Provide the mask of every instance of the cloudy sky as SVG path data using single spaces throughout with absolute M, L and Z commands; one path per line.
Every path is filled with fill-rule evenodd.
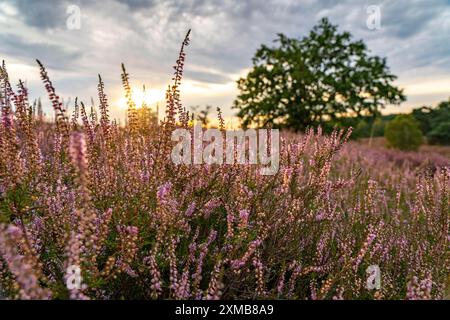
M 11 78 L 26 80 L 32 97 L 45 96 L 35 59 L 40 59 L 47 67 L 52 80 L 59 93 L 67 99 L 76 96 L 85 101 L 96 96 L 97 73 L 101 73 L 106 83 L 106 88 L 116 118 L 124 112 L 120 76 L 120 63 L 124 62 L 131 76 L 133 86 L 138 93 L 143 84 L 149 89 L 145 99 L 152 103 L 159 101 L 163 104 L 164 90 L 170 82 L 172 67 L 185 32 L 192 27 L 191 44 L 188 48 L 182 96 L 185 105 L 207 105 L 221 106 L 229 118 L 233 113 L 230 107 L 237 92 L 235 80 L 248 72 L 254 52 L 263 43 L 270 45 L 278 32 L 296 38 L 305 35 L 320 18 L 327 17 L 342 30 L 350 31 L 356 39 L 364 39 L 373 54 L 387 57 L 390 68 L 398 76 L 397 85 L 405 89 L 409 101 L 396 108 L 390 106 L 387 111 L 405 111 L 422 104 L 434 104 L 450 97 L 450 0 L 383 0 L 343 1 L 321 0 L 279 0 L 275 1 L 245 0 L 172 1 L 144 0 L 108 0 L 98 1 L 76 0 L 63 1 L 51 0 L 0 0 L 0 59 L 5 59 Z M 367 8 L 372 5 L 380 6 L 381 28 L 373 31 L 367 27 Z M 73 5 L 80 9 L 80 29 L 67 28 L 73 20 Z

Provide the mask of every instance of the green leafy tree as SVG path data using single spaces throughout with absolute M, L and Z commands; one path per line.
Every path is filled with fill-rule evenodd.
M 239 109 L 237 115 L 241 118 L 243 126 L 254 124 L 260 126 L 286 127 L 304 131 L 306 127 L 319 124 L 324 121 L 339 123 L 343 116 L 356 116 L 371 115 L 387 104 L 396 104 L 405 100 L 402 90 L 393 86 L 391 82 L 397 78 L 388 69 L 386 59 L 375 56 L 369 56 L 367 46 L 361 41 L 353 41 L 349 32 L 338 33 L 337 26 L 331 24 L 327 19 L 322 19 L 304 39 L 292 39 L 282 34 L 278 34 L 277 46 L 273 47 L 262 45 L 257 51 L 253 59 L 253 67 L 246 77 L 236 81 L 240 92 L 234 103 L 234 108 Z
M 408 151 L 413 150 L 417 150 L 419 146 L 423 143 L 423 136 L 418 123 L 411 116 L 405 115 L 398 115 L 395 119 L 387 123 L 385 127 L 385 137 L 389 146 L 395 148 Z
M 415 120 L 418 122 L 422 132 L 426 135 L 431 129 L 432 127 L 433 113 L 434 113 L 432 108 L 427 106 L 422 106 L 422 107 L 414 109 L 413 109 L 412 113 L 411 113 Z
M 434 129 L 429 132 L 427 136 L 431 144 L 437 144 L 450 145 L 450 121 L 446 121 L 444 122 L 440 122 Z
M 444 101 L 438 104 L 436 108 L 429 107 L 425 106 L 415 109 L 412 112 L 413 117 L 417 120 L 420 125 L 422 131 L 427 137 L 429 143 L 434 144 L 450 144 L 450 132 L 449 128 L 450 118 L 450 100 Z

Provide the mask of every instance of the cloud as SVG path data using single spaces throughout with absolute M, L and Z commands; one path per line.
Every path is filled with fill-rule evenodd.
M 442 8 L 446 5 L 446 1 L 433 1 L 429 2 L 417 1 L 391 1 L 383 3 L 382 8 L 383 26 L 387 28 L 391 34 L 400 39 L 405 39 L 413 36 L 423 31 L 427 26 L 431 22 L 438 16 L 441 14 Z
M 58 69 L 69 70 L 71 65 L 66 62 L 79 59 L 83 54 L 79 51 L 71 51 L 62 45 L 48 44 L 49 43 L 32 42 L 21 37 L 8 34 L 0 34 L 0 41 L 2 44 L 2 53 L 30 63 L 34 63 L 36 58 L 46 62 L 47 66 L 54 69 Z
M 150 7 L 154 4 L 154 1 L 144 0 L 118 0 L 118 2 L 122 3 L 129 7 L 129 8 L 133 10 L 137 10 Z
M 41 29 L 45 29 L 60 28 L 65 26 L 65 19 L 64 14 L 66 10 L 67 4 L 63 1 L 42 0 L 38 1 L 20 0 L 14 0 L 12 3 L 17 9 L 19 13 L 18 18 L 23 20 L 27 25 Z
M 189 74 L 190 77 L 200 82 L 204 82 L 216 84 L 220 84 L 229 82 L 233 80 L 229 76 L 222 74 L 210 73 L 206 72 L 190 71 Z
M 410 78 L 421 79 L 424 75 L 450 79 L 450 4 L 446 0 L 412 1 L 363 0 L 359 1 L 306 0 L 302 1 L 286 0 L 258 1 L 218 0 L 205 1 L 195 0 L 178 1 L 172 0 L 108 0 L 104 1 L 68 0 L 61 1 L 45 0 L 36 1 L 16 0 L 6 2 L 0 1 L 1 54 L 25 65 L 34 64 L 34 58 L 41 58 L 49 68 L 61 71 L 56 73 L 58 77 L 77 80 L 76 85 L 66 81 L 55 83 L 64 93 L 74 89 L 73 95 L 95 96 L 95 75 L 100 72 L 113 92 L 111 96 L 116 97 L 120 87 L 120 63 L 125 62 L 134 82 L 138 84 L 146 83 L 151 86 L 164 87 L 170 82 L 172 67 L 177 57 L 180 43 L 186 31 L 192 27 L 191 46 L 187 47 L 186 80 L 198 83 L 216 83 L 227 89 L 236 79 L 236 75 L 250 67 L 253 54 L 261 44 L 271 44 L 277 33 L 281 32 L 291 37 L 305 36 L 321 17 L 329 17 L 332 22 L 339 25 L 339 29 L 350 31 L 356 39 L 363 39 L 374 55 L 386 56 L 393 72 L 397 74 L 401 83 Z M 82 17 L 82 29 L 76 31 L 66 30 L 67 7 L 70 3 L 80 6 Z M 212 92 L 207 95 L 197 94 L 198 100 L 212 99 L 211 104 L 222 103 L 226 113 L 236 93 L 235 90 L 217 92 L 217 100 Z M 366 25 L 367 17 L 366 8 L 370 5 L 379 5 L 381 9 L 381 30 L 369 30 Z M 186 94 L 194 104 L 195 96 Z

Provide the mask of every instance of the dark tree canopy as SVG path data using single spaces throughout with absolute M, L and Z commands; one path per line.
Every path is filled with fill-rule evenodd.
M 361 41 L 353 41 L 349 32 L 338 33 L 337 27 L 324 18 L 307 36 L 301 39 L 293 39 L 279 33 L 275 47 L 261 46 L 257 51 L 253 59 L 253 67 L 247 76 L 237 81 L 240 93 L 234 102 L 234 108 L 239 109 L 238 114 L 245 127 L 249 125 L 283 127 L 302 130 L 309 126 L 313 126 L 329 120 L 333 123 L 338 123 L 341 116 L 365 116 L 374 114 L 387 104 L 397 104 L 406 99 L 402 91 L 391 84 L 397 78 L 388 69 L 386 59 L 375 56 L 369 56 L 367 46 Z
M 441 144 L 450 145 L 450 99 L 437 104 L 439 105 L 435 108 L 425 106 L 415 109 L 412 112 L 413 117 L 419 122 L 421 130 L 427 137 L 429 143 L 434 144 Z

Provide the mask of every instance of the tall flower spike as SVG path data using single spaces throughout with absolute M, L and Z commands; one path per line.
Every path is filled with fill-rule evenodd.
M 26 112 L 27 114 L 28 102 L 28 91 L 24 84 L 22 80 L 19 80 L 19 84 L 17 85 L 18 89 L 18 94 L 14 97 L 16 108 L 15 112 L 16 114 L 18 119 L 20 119 L 20 122 L 25 122 L 27 117 Z M 24 125 L 23 123 L 20 125 Z
M 125 98 L 126 96 L 128 111 L 127 109 L 128 120 L 128 124 L 132 133 L 136 131 L 137 122 L 136 106 L 132 96 L 132 92 L 129 81 L 129 75 L 126 71 L 124 64 L 122 63 L 121 68 L 122 66 L 122 74 L 121 76 L 123 85 L 125 92 Z
M 41 79 L 43 80 L 54 110 L 55 110 L 56 122 L 58 132 L 68 137 L 69 133 L 68 123 L 67 122 L 68 120 L 66 116 L 66 111 L 61 100 L 59 96 L 56 95 L 55 90 L 51 81 L 49 78 L 46 70 L 42 63 L 38 60 L 36 60 L 40 68 Z
M 86 144 L 85 139 L 83 133 L 77 132 L 72 132 L 70 139 L 70 154 L 71 160 L 74 166 L 77 171 L 80 185 L 85 185 L 87 176 L 87 169 L 86 148 Z
M 92 98 L 91 100 L 91 106 L 89 116 L 91 124 L 91 126 L 94 130 L 97 126 L 97 113 L 95 109 L 95 104 Z
M 71 120 L 72 130 L 76 130 L 78 127 L 79 108 L 78 101 L 78 97 L 76 97 L 75 100 L 74 109 L 73 111 Z
M 15 94 L 11 86 L 6 68 L 5 61 L 2 62 L 2 67 L 0 67 L 0 87 L 1 93 L 0 100 L 2 116 L 2 120 L 4 127 L 10 128 L 12 127 L 11 110 L 11 99 L 15 99 Z
M 219 126 L 220 130 L 223 131 L 225 130 L 225 121 L 224 121 L 222 113 L 220 107 L 217 107 L 218 116 Z
M 188 46 L 190 41 L 189 37 L 190 35 L 191 29 L 189 29 L 182 43 L 179 53 L 178 58 L 174 67 L 174 75 L 172 79 L 174 81 L 172 85 L 168 88 L 166 96 L 167 101 L 166 114 L 169 130 L 175 123 L 175 114 L 177 113 L 176 109 L 178 110 L 179 118 L 180 122 L 184 125 L 189 120 L 183 109 L 180 97 L 179 85 L 180 87 L 183 74 L 184 64 L 186 54 L 184 50 L 186 46 Z
M 81 112 L 81 118 L 83 123 L 83 127 L 87 135 L 88 135 L 89 143 L 92 144 L 94 143 L 94 134 L 93 129 L 90 122 L 89 121 L 88 115 L 87 115 L 85 106 L 83 102 L 79 102 L 81 103 L 80 114 Z
M 100 107 L 100 125 L 104 134 L 108 134 L 109 130 L 110 122 L 109 118 L 108 101 L 105 93 L 104 92 L 104 83 L 102 79 L 100 73 L 99 75 L 98 92 L 100 104 L 99 109 Z

